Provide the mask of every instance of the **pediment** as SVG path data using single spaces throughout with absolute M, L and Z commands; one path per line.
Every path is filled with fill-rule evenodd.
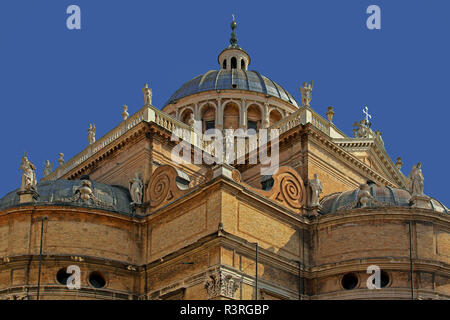
M 372 138 L 366 139 L 352 139 L 336 139 L 332 141 L 357 158 L 363 163 L 399 187 L 406 187 L 407 182 L 406 178 L 400 170 L 396 166 L 390 158 L 381 142 L 379 142 Z

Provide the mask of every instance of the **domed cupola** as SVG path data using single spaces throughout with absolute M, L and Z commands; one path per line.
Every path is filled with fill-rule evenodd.
M 232 31 L 230 41 L 230 45 L 219 54 L 218 59 L 219 64 L 222 70 L 230 70 L 235 69 L 247 71 L 250 63 L 250 56 L 239 46 L 235 30 L 236 30 L 237 24 L 233 14 L 233 20 L 231 26 Z
M 214 128 L 221 130 L 230 128 L 235 129 L 241 128 L 258 130 L 262 128 L 267 128 L 292 113 L 298 110 L 299 105 L 293 96 L 279 84 L 255 70 L 249 70 L 250 56 L 238 44 L 236 33 L 237 24 L 233 16 L 231 37 L 228 45 L 218 56 L 218 62 L 221 67 L 217 70 L 210 70 L 205 73 L 201 74 L 186 82 L 173 93 L 162 110 L 191 127 L 197 121 L 201 121 L 202 131 Z

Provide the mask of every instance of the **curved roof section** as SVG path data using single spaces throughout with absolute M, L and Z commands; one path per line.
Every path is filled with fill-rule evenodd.
M 370 193 L 374 200 L 369 202 L 369 207 L 373 208 L 389 206 L 406 207 L 410 206 L 411 193 L 408 190 L 404 189 L 393 188 L 388 186 L 378 186 L 374 184 L 370 184 Z M 348 210 L 360 207 L 358 201 L 358 194 L 360 190 L 359 188 L 355 190 L 332 194 L 324 197 L 320 203 L 322 207 L 320 213 L 325 214 L 332 213 L 343 210 Z M 447 208 L 440 202 L 434 198 L 430 198 L 430 205 L 433 211 L 449 213 Z
M 234 69 L 228 70 L 223 69 L 219 70 L 211 70 L 188 81 L 183 85 L 171 96 L 166 105 L 173 103 L 178 100 L 187 96 L 206 91 L 215 90 L 244 90 L 261 93 L 279 98 L 297 107 L 300 107 L 298 103 L 291 94 L 278 84 L 256 71 Z
M 95 201 L 91 199 L 87 201 L 76 199 L 76 193 L 82 184 L 82 180 L 55 180 L 51 181 L 45 181 L 37 184 L 37 191 L 39 196 L 34 205 L 58 205 L 75 207 L 96 208 L 120 213 L 130 215 L 133 209 L 129 206 L 132 201 L 128 190 L 120 186 L 113 186 L 100 183 L 90 180 Z M 10 192 L 0 199 L 0 210 L 15 206 L 19 206 L 19 198 L 17 190 Z

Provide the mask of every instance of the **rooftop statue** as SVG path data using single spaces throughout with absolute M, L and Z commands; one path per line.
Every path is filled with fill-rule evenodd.
M 303 83 L 303 87 L 300 87 L 299 89 L 301 93 L 302 99 L 302 106 L 309 106 L 311 101 L 311 94 L 313 87 L 313 82 L 312 79 L 309 85 L 307 85 L 307 81 Z
M 44 177 L 48 176 L 52 171 L 53 165 L 49 160 L 46 160 L 44 167 Z
M 145 84 L 144 88 L 142 90 L 144 97 L 144 98 L 145 105 L 151 105 L 152 101 L 152 89 L 150 88 L 148 88 L 148 84 Z
M 88 140 L 89 144 L 91 144 L 95 143 L 95 138 L 96 128 L 94 123 L 94 125 L 90 124 L 88 130 Z
M 21 185 L 19 190 L 22 191 L 32 191 L 36 192 L 36 186 L 37 182 L 36 180 L 35 169 L 36 169 L 32 162 L 29 161 L 26 155 L 25 154 L 22 158 L 22 162 L 20 168 L 23 171 L 21 179 Z
M 408 188 L 412 195 L 423 195 L 424 179 L 421 168 L 421 164 L 420 161 L 417 165 L 413 165 L 413 167 L 409 175 L 409 184 Z

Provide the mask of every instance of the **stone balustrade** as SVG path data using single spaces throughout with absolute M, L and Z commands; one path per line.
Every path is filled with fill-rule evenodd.
M 59 178 L 85 161 L 93 155 L 105 148 L 118 139 L 141 122 L 153 122 L 171 132 L 180 138 L 198 148 L 215 156 L 215 151 L 212 145 L 213 141 L 209 141 L 203 140 L 201 135 L 196 132 L 188 125 L 151 106 L 145 106 L 114 128 L 94 143 L 88 146 L 82 151 L 61 166 L 45 177 L 41 180 L 54 180 Z M 279 135 L 301 124 L 311 123 L 317 128 L 326 134 L 334 138 L 339 137 L 348 137 L 340 131 L 331 123 L 316 113 L 310 107 L 301 107 L 300 109 L 269 127 L 268 132 L 272 129 L 279 129 Z M 257 149 L 258 143 L 258 138 L 253 140 L 246 137 L 245 148 L 246 153 Z

